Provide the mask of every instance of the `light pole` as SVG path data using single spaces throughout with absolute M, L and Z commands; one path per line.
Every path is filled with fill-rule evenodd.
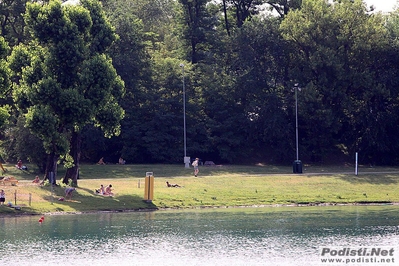
M 189 168 L 190 159 L 191 158 L 187 157 L 186 150 L 186 109 L 185 102 L 186 104 L 185 86 L 185 79 L 184 68 L 184 64 L 182 63 L 181 62 L 180 66 L 182 69 L 182 75 L 183 93 L 183 121 L 184 125 L 183 129 L 184 133 L 184 158 L 185 168 Z
M 298 97 L 297 99 L 298 90 L 300 90 L 300 89 L 297 82 L 295 85 L 294 83 L 295 97 L 295 107 L 296 131 L 296 160 L 293 165 L 293 173 L 302 173 L 302 164 L 300 160 L 299 159 L 299 154 L 298 135 Z
M 298 141 L 298 102 L 297 98 L 298 84 L 296 84 L 294 85 L 295 95 L 295 105 L 296 121 L 296 158 L 297 162 L 299 160 L 299 156 Z

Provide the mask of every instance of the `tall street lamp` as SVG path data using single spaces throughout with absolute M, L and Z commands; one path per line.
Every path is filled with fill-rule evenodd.
M 185 85 L 185 81 L 184 68 L 184 64 L 182 63 L 181 62 L 180 66 L 182 69 L 182 75 L 183 93 L 183 117 L 184 129 L 183 127 L 184 135 L 184 158 L 185 168 L 189 168 L 190 159 L 191 158 L 187 157 L 186 150 L 186 109 L 185 102 L 186 104 Z
M 294 161 L 293 168 L 293 173 L 302 173 L 302 164 L 300 160 L 299 159 L 299 154 L 298 135 L 298 97 L 297 99 L 298 90 L 300 90 L 300 89 L 297 83 L 294 85 L 295 97 L 295 105 L 296 131 L 296 161 Z

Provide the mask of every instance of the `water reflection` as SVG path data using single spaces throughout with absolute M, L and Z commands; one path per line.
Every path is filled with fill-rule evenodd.
M 387 206 L 348 207 L 266 208 L 253 208 L 176 211 L 163 211 L 140 213 L 105 213 L 95 214 L 46 216 L 42 225 L 38 221 L 39 217 L 0 218 L 0 265 L 57 265 L 61 264 L 78 265 L 92 265 L 96 263 L 116 265 L 229 265 L 319 265 L 319 246 L 354 246 L 365 245 L 397 246 L 399 242 L 398 227 L 399 223 L 398 206 Z

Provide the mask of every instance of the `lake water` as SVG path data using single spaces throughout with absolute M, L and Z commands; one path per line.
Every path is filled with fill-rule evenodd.
M 46 215 L 42 223 L 37 222 L 41 216 L 7 217 L 0 218 L 0 265 L 120 265 L 214 265 L 225 266 L 243 265 L 247 266 L 256 265 L 343 265 L 321 263 L 320 248 L 337 246 L 344 247 L 375 246 L 395 248 L 395 256 L 399 251 L 399 206 L 381 206 L 293 207 L 236 208 L 175 211 L 173 210 L 150 212 L 79 214 L 75 215 Z M 399 265 L 399 259 L 398 264 L 386 263 L 380 265 Z

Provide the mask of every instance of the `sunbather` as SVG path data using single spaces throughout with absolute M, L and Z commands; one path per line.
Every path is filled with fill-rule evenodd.
M 97 194 L 99 194 L 104 195 L 105 193 L 105 189 L 103 185 L 101 184 L 100 188 L 95 190 Z
M 166 180 L 167 187 L 182 187 L 180 185 L 176 184 L 171 184 L 167 181 Z
M 113 196 L 114 195 L 112 191 L 112 185 L 111 184 L 109 185 L 105 188 L 105 192 L 104 195 Z

